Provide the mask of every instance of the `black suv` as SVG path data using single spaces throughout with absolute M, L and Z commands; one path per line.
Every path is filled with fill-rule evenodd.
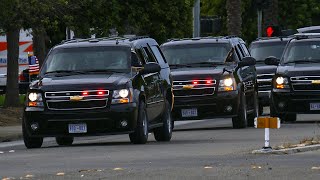
M 284 53 L 279 64 L 279 59 L 275 58 L 267 58 L 265 63 L 269 65 L 278 65 L 275 75 L 272 82 L 272 90 L 271 101 L 272 105 L 270 111 L 272 116 L 278 116 L 284 121 L 289 121 L 293 122 L 296 121 L 296 113 L 316 114 L 320 114 L 320 33 L 316 34 L 297 34 L 293 39 L 289 41 L 284 51 Z
M 231 36 L 227 37 L 207 37 L 187 39 L 173 39 L 168 42 L 161 45 L 161 48 L 170 66 L 173 79 L 173 85 L 175 100 L 175 105 L 173 111 L 173 116 L 174 120 L 181 120 L 200 119 L 218 117 L 232 117 L 233 128 L 244 128 L 247 126 L 253 126 L 254 119 L 257 115 L 258 111 L 258 99 L 256 82 L 255 59 L 251 57 L 249 52 L 243 40 L 237 37 Z
M 65 42 L 52 48 L 47 57 L 37 80 L 32 82 L 28 91 L 22 126 L 24 142 L 27 148 L 36 148 L 41 147 L 44 137 L 56 137 L 56 142 L 60 145 L 72 145 L 74 136 L 102 135 L 111 134 L 129 134 L 131 143 L 147 143 L 148 131 L 153 131 L 156 141 L 167 141 L 171 139 L 173 123 L 171 116 L 173 97 L 169 65 L 166 62 L 156 41 L 146 37 L 136 37 L 131 39 L 123 38 L 77 39 Z
M 271 86 L 271 82 L 274 75 L 276 71 L 276 66 L 268 65 L 265 64 L 264 61 L 267 58 L 271 56 L 280 59 L 282 55 L 286 45 L 290 38 L 286 37 L 275 37 L 267 38 L 269 37 L 264 37 L 256 40 L 251 43 L 249 49 L 251 56 L 255 58 L 257 65 L 256 63 L 257 79 L 258 85 L 259 107 L 259 114 L 261 115 L 263 112 L 263 107 L 265 106 L 269 106 L 270 104 Z

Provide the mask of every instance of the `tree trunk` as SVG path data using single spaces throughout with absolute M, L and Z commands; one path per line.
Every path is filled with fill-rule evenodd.
M 39 29 L 33 29 L 33 34 L 32 32 L 33 38 L 33 46 L 34 54 L 38 59 L 40 67 L 41 67 L 43 63 L 46 56 L 46 31 L 41 28 L 37 28 Z
M 231 35 L 235 35 L 240 36 L 241 34 L 241 27 L 242 23 L 241 12 L 241 0 L 228 0 L 226 1 L 227 17 L 227 24 L 228 34 Z
M 7 35 L 7 42 L 8 46 L 7 57 L 7 76 L 6 93 L 4 106 L 7 107 L 16 107 L 20 105 L 19 99 L 19 95 L 18 74 L 18 68 L 19 48 L 19 42 L 20 28 L 16 28 L 14 29 L 8 30 Z
M 278 0 L 268 0 L 269 3 L 267 7 L 263 9 L 263 29 L 265 30 L 266 28 L 266 27 L 271 25 L 276 26 L 278 26 L 279 25 L 278 20 L 278 13 L 279 15 L 278 8 Z M 266 32 L 264 30 L 264 32 L 265 34 Z

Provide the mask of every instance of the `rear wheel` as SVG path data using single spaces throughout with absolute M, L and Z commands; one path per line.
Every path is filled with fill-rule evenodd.
M 234 117 L 232 118 L 233 128 L 238 129 L 242 128 L 246 128 L 247 126 L 247 107 L 246 102 L 245 95 L 246 94 L 242 93 L 240 98 L 239 111 L 237 117 Z
M 72 137 L 56 137 L 56 141 L 58 145 L 63 146 L 68 146 L 72 145 L 72 144 L 74 140 L 74 138 Z
M 130 141 L 135 144 L 144 144 L 147 142 L 148 138 L 148 120 L 146 112 L 146 109 L 144 101 L 140 101 L 139 105 L 137 125 L 135 130 L 134 132 L 129 134 Z
M 163 125 L 161 127 L 154 129 L 154 136 L 157 141 L 170 141 L 172 136 L 172 131 L 173 127 L 172 124 L 171 109 L 170 103 L 166 100 L 165 108 L 165 112 L 163 112 L 162 121 L 163 121 Z
M 25 145 L 28 149 L 33 148 L 40 148 L 42 146 L 43 142 L 43 138 L 41 137 L 32 137 L 28 134 L 26 126 L 25 117 L 23 117 L 22 126 L 22 130 L 24 143 Z

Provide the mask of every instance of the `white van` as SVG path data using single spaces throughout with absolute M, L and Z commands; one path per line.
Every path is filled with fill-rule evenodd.
M 33 53 L 33 43 L 32 39 L 31 30 L 22 30 L 20 31 L 19 48 L 19 60 L 18 58 L 19 64 L 19 73 L 28 68 L 28 52 Z M 5 91 L 7 78 L 7 47 L 6 36 L 0 36 L 0 94 L 3 94 Z

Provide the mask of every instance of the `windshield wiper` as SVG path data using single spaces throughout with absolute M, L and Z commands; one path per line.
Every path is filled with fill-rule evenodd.
M 287 62 L 284 64 L 292 63 L 296 63 L 297 64 L 302 63 L 300 64 L 307 63 L 320 63 L 320 60 L 294 60 L 296 61 Z
M 123 71 L 112 70 L 108 69 L 110 70 L 106 69 L 97 69 L 93 70 L 87 70 L 83 72 L 92 73 L 123 73 Z
M 84 71 L 80 71 L 68 70 L 57 70 L 55 71 L 51 71 L 44 73 L 47 74 L 59 73 L 74 74 L 85 74 L 85 72 Z
M 218 65 L 222 65 L 225 63 L 219 62 L 198 62 L 196 63 L 190 63 L 187 65 L 214 65 L 214 66 Z
M 171 64 L 169 65 L 171 68 L 184 67 L 191 67 L 191 65 L 185 64 Z

